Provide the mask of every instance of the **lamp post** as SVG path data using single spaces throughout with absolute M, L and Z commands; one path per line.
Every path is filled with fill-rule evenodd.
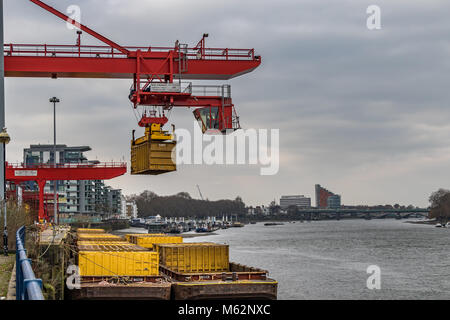
M 60 101 L 57 97 L 53 97 L 49 99 L 50 103 L 53 103 L 54 109 L 54 155 L 53 160 L 54 166 L 56 169 L 56 103 L 59 103 Z M 53 202 L 54 208 L 54 223 L 58 225 L 57 208 L 57 182 L 55 179 L 54 184 L 54 204 Z
M 6 257 L 8 254 L 8 243 L 7 220 L 7 215 L 6 192 L 6 146 L 10 141 L 10 137 L 7 132 L 5 126 L 2 131 L 0 133 L 0 142 L 3 146 L 3 178 L 4 176 L 3 185 L 3 200 L 4 220 L 3 241 L 4 249 L 4 253 Z

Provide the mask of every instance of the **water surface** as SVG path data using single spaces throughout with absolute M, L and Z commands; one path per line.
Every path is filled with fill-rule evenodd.
M 243 227 L 216 231 L 217 235 L 185 239 L 186 242 L 211 242 L 230 244 L 230 261 L 270 270 L 270 276 L 279 282 L 278 295 L 279 299 L 450 299 L 450 229 L 433 227 L 429 225 L 411 224 L 401 220 L 390 219 L 382 220 L 360 220 L 323 221 L 287 223 L 279 226 L 266 226 L 262 223 Z M 378 265 L 381 270 L 381 290 L 367 290 L 366 282 L 369 275 L 366 268 L 370 265 Z

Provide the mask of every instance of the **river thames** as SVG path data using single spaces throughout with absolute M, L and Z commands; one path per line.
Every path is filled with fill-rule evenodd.
M 266 226 L 262 223 L 216 231 L 216 235 L 204 237 L 187 238 L 184 242 L 213 242 L 230 244 L 230 261 L 270 270 L 270 277 L 279 281 L 278 292 L 278 299 L 450 299 L 450 229 L 418 224 L 405 223 L 405 220 L 388 219 L 384 220 L 360 220 L 321 221 L 286 223 L 278 226 Z M 372 265 L 379 266 L 381 273 L 381 289 L 367 289 L 367 268 Z

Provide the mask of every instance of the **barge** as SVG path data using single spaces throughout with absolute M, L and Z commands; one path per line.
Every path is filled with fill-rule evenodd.
M 207 242 L 197 243 L 178 243 L 179 239 L 171 239 L 176 237 L 164 235 L 136 234 L 128 234 L 120 241 L 106 233 L 84 232 L 80 231 L 73 242 L 77 248 L 76 252 L 75 261 L 79 266 L 81 283 L 79 289 L 70 290 L 66 288 L 66 298 L 74 300 L 200 300 L 227 299 L 277 299 L 278 282 L 268 277 L 268 271 L 235 263 L 229 261 L 229 249 L 228 245 Z
M 151 277 L 128 279 L 128 283 L 122 279 L 119 281 L 108 279 L 104 279 L 96 277 L 83 277 L 79 289 L 67 290 L 66 297 L 72 300 L 170 300 L 171 296 L 171 286 L 172 284 L 163 277 Z
M 246 299 L 277 300 L 277 290 L 278 284 L 276 280 L 268 278 L 268 271 L 230 262 L 228 271 L 224 272 L 218 272 L 184 273 L 174 271 L 164 266 L 160 265 L 160 273 L 168 276 L 172 281 L 171 298 L 174 300 L 203 300 L 226 299 Z

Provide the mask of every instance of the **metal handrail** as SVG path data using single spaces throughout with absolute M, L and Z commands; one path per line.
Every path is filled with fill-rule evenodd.
M 193 85 L 192 82 L 181 82 L 181 85 L 177 89 L 178 91 L 166 91 L 172 94 L 190 94 L 198 96 L 212 96 L 217 97 L 231 98 L 231 85 Z M 147 94 L 164 93 L 161 91 L 152 91 L 152 82 L 147 88 Z M 140 87 L 144 88 L 148 84 L 148 80 L 142 79 L 139 83 Z M 156 84 L 164 84 L 166 83 L 156 82 Z M 179 83 L 175 83 L 176 86 Z M 174 88 L 169 88 L 171 90 Z
M 23 225 L 16 233 L 16 300 L 45 300 L 42 291 L 42 280 L 36 278 L 31 265 L 31 260 L 27 258 L 26 251 L 24 247 L 25 239 L 25 228 Z
M 4 44 L 4 48 L 5 56 L 39 56 L 50 57 L 54 56 L 63 57 L 80 57 L 127 58 L 127 55 L 109 46 L 83 45 L 58 45 L 36 44 Z M 235 60 L 257 60 L 260 58 L 255 55 L 254 49 L 220 48 L 204 48 L 199 56 L 199 49 L 193 48 L 183 48 L 182 55 L 188 59 L 194 60 L 198 59 Z M 141 50 L 143 52 L 167 52 L 177 49 L 173 47 L 152 47 L 154 46 L 144 47 L 130 46 L 124 48 L 131 51 Z
M 56 164 L 40 164 L 24 165 L 20 163 L 7 163 L 7 168 L 26 169 L 52 168 L 109 168 L 116 168 L 125 167 L 128 165 L 124 162 L 102 162 L 100 163 L 66 163 Z

